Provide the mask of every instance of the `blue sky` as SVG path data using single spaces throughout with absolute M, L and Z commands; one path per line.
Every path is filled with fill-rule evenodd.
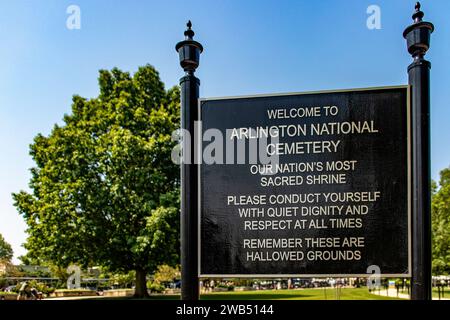
M 182 39 L 186 21 L 192 20 L 197 39 L 205 48 L 197 74 L 202 81 L 201 96 L 206 97 L 395 85 L 408 83 L 406 69 L 411 60 L 402 37 L 403 29 L 410 24 L 415 1 L 403 0 L 323 0 L 319 1 L 293 0 L 176 1 L 46 0 L 0 0 L 0 181 L 0 232 L 13 246 L 16 257 L 25 253 L 21 245 L 25 240 L 25 224 L 12 205 L 11 193 L 27 188 L 30 175 L 28 169 L 34 165 L 28 153 L 28 147 L 36 133 L 48 134 L 54 123 L 60 123 L 64 113 L 69 113 L 72 94 L 94 98 L 98 93 L 97 78 L 98 70 L 116 67 L 133 72 L 141 65 L 149 63 L 156 67 L 167 87 L 176 85 L 182 73 L 174 47 L 177 41 Z M 437 180 L 439 170 L 450 166 L 450 126 L 447 121 L 450 117 L 450 23 L 448 17 L 450 10 L 450 0 L 427 0 L 422 2 L 425 19 L 434 23 L 437 31 L 432 35 L 432 47 L 427 57 L 432 63 L 432 177 Z M 72 3 L 81 8 L 81 30 L 66 29 L 67 8 Z M 366 26 L 368 5 L 378 5 L 381 9 L 381 30 L 369 30 Z

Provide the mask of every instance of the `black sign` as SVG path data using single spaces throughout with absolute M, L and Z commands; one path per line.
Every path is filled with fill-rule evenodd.
M 200 171 L 200 256 L 199 273 L 200 277 L 247 276 L 366 276 L 373 272 L 389 276 L 410 276 L 410 252 L 409 113 L 409 86 L 248 97 L 200 99 L 203 162 Z

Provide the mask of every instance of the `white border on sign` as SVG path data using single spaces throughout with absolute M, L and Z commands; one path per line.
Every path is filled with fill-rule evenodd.
M 391 277 L 406 278 L 411 277 L 412 260 L 411 227 L 411 194 L 412 190 L 411 181 L 411 91 L 411 85 L 400 85 L 396 86 L 374 87 L 334 90 L 310 91 L 302 92 L 282 93 L 235 96 L 206 98 L 199 98 L 198 103 L 198 114 L 200 122 L 199 131 L 197 135 L 198 140 L 197 142 L 199 146 L 202 146 L 202 109 L 202 102 L 210 101 L 240 99 L 264 97 L 272 97 L 316 94 L 337 93 L 384 90 L 397 89 L 406 89 L 407 93 L 407 101 L 406 105 L 407 109 L 407 191 L 408 197 L 407 201 L 408 229 L 408 272 L 399 274 L 388 274 L 382 273 L 377 276 L 384 277 Z M 360 274 L 202 274 L 201 271 L 201 182 L 201 163 L 198 170 L 198 242 L 197 250 L 198 258 L 198 277 L 202 278 L 293 278 L 350 278 L 354 277 L 365 278 L 375 275 L 370 273 Z M 199 147 L 197 151 L 200 160 L 202 155 L 202 147 Z

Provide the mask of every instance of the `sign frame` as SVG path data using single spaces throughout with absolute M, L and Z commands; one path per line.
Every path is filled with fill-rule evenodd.
M 235 99 L 242 99 L 266 97 L 274 97 L 299 95 L 322 94 L 371 91 L 401 89 L 406 89 L 406 128 L 407 132 L 406 136 L 407 150 L 407 215 L 408 219 L 407 223 L 408 235 L 408 273 L 390 274 L 380 273 L 375 276 L 381 277 L 404 278 L 410 278 L 412 275 L 412 186 L 412 141 L 411 136 L 412 132 L 411 105 L 411 85 L 396 85 L 394 86 L 387 86 L 356 88 L 347 89 L 325 90 L 297 92 L 263 94 L 232 96 L 204 98 L 198 98 L 198 117 L 200 125 L 197 128 L 197 159 L 202 159 L 202 154 L 203 150 L 202 135 L 202 106 L 204 102 L 211 101 Z M 201 272 L 201 226 L 202 222 L 201 217 L 202 208 L 201 179 L 201 171 L 202 160 L 200 160 L 199 168 L 197 177 L 198 181 L 198 230 L 197 248 L 198 252 L 198 270 L 197 274 L 199 279 L 212 278 L 247 278 L 262 279 L 297 278 L 367 278 L 375 275 L 373 273 L 357 274 L 349 273 L 351 274 L 205 274 Z

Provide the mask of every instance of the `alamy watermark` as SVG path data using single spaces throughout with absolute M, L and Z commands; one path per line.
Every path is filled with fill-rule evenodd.
M 379 266 L 377 265 L 372 265 L 368 267 L 366 272 L 371 275 L 367 278 L 367 285 L 368 289 L 373 290 L 380 287 L 381 283 L 381 270 Z
M 69 5 L 66 10 L 66 14 L 70 15 L 66 18 L 66 25 L 67 29 L 72 30 L 77 30 L 81 29 L 81 10 L 79 6 L 77 5 Z
M 382 28 L 381 21 L 381 10 L 380 6 L 376 5 L 371 5 L 367 7 L 366 13 L 369 15 L 366 21 L 366 25 L 369 30 L 379 30 Z
M 277 150 L 280 135 L 293 134 L 299 129 L 292 126 L 273 126 L 254 128 L 238 128 L 228 129 L 224 132 L 215 128 L 210 128 L 202 132 L 202 121 L 196 121 L 194 125 L 194 137 L 192 137 L 189 131 L 183 129 L 175 130 L 172 134 L 172 141 L 178 142 L 172 150 L 172 161 L 177 164 L 244 164 L 273 166 L 279 163 L 279 154 Z M 265 174 L 271 174 L 269 169 Z

